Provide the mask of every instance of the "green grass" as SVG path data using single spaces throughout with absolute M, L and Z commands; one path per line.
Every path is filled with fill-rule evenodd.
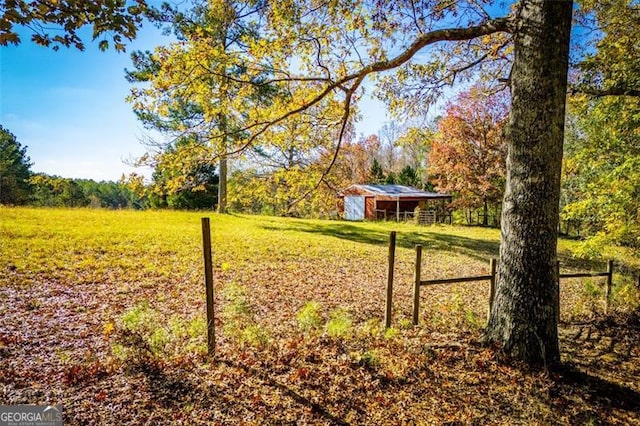
M 452 256 L 488 257 L 497 253 L 498 231 L 469 228 L 435 227 L 419 228 L 411 225 L 387 223 L 348 223 L 251 216 L 218 215 L 209 213 L 158 211 L 58 210 L 52 209 L 0 208 L 0 242 L 3 255 L 0 259 L 0 267 L 15 269 L 19 272 L 87 282 L 108 280 L 125 274 L 131 282 L 173 278 L 193 272 L 201 267 L 201 240 L 200 217 L 211 216 L 212 242 L 216 269 L 240 270 L 248 264 L 271 262 L 310 261 L 334 256 L 338 265 L 347 258 L 363 258 L 380 253 L 387 243 L 389 231 L 396 229 L 399 233 L 398 240 L 399 250 L 409 250 L 416 242 Z
M 575 385 L 557 385 L 549 376 L 531 374 L 497 363 L 498 354 L 466 342 L 480 337 L 488 302 L 488 283 L 472 283 L 426 287 L 421 292 L 420 327 L 410 325 L 415 244 L 423 245 L 423 279 L 489 273 L 489 259 L 498 256 L 500 232 L 494 229 L 386 223 L 356 223 L 194 212 L 0 208 L 0 302 L 0 357 L 0 376 L 5 380 L 0 399 L 15 403 L 31 403 L 24 392 L 35 381 L 62 394 L 71 423 L 96 423 L 113 405 L 126 407 L 144 401 L 135 420 L 122 411 L 115 417 L 125 423 L 140 423 L 159 413 L 191 423 L 206 420 L 232 424 L 252 416 L 255 410 L 272 423 L 335 421 L 331 412 L 348 421 L 403 422 L 406 409 L 415 418 L 467 422 L 563 423 L 580 422 L 582 411 L 602 410 L 605 404 L 576 397 Z M 636 377 L 638 346 L 621 328 L 609 341 L 605 330 L 579 332 L 585 342 L 563 338 L 563 351 L 575 364 L 588 366 L 596 356 L 601 377 L 615 370 Z M 205 303 L 200 218 L 210 216 L 213 252 L 218 362 L 207 362 L 205 354 Z M 602 279 L 562 281 L 562 319 L 565 324 L 601 312 Z M 393 328 L 386 332 L 382 329 L 389 231 L 398 231 L 395 272 Z M 629 276 L 617 272 L 611 306 L 617 312 L 632 311 L 638 304 L 638 295 Z M 559 240 L 563 269 L 604 269 L 604 262 L 572 260 L 578 241 Z M 607 248 L 603 256 L 611 256 L 629 272 L 640 263 L 635 253 L 619 248 Z M 49 345 L 43 356 L 31 346 L 33 338 Z M 610 369 L 607 358 L 617 354 L 631 354 Z M 563 418 L 557 408 L 566 404 L 576 413 Z M 120 392 L 123 384 L 137 392 Z M 596 418 L 606 422 L 610 413 Z
M 104 283 L 126 292 L 141 288 L 185 287 L 189 297 L 196 297 L 193 289 L 200 285 L 202 274 L 200 217 L 211 217 L 213 255 L 217 287 L 223 286 L 232 278 L 250 290 L 256 290 L 263 286 L 284 286 L 285 291 L 297 289 L 290 279 L 302 280 L 301 293 L 291 296 L 318 295 L 301 301 L 290 310 L 298 312 L 308 300 L 317 300 L 328 311 L 338 307 L 357 308 L 331 291 L 332 280 L 375 280 L 374 287 L 384 285 L 388 236 L 391 230 L 397 230 L 397 286 L 403 287 L 412 280 L 415 243 L 424 245 L 423 276 L 433 278 L 477 273 L 487 269 L 488 259 L 498 255 L 499 230 L 470 227 L 438 226 L 421 227 L 410 224 L 382 223 L 356 223 L 238 215 L 219 215 L 207 212 L 76 210 L 52 209 L 0 208 L 0 270 L 8 270 L 22 278 L 21 284 L 28 286 L 41 279 L 54 280 L 74 285 Z M 603 263 L 571 260 L 571 254 L 579 242 L 560 239 L 559 248 L 564 267 L 603 269 Z M 629 250 L 611 248 L 604 255 L 632 268 L 640 261 Z M 159 291 L 157 297 L 173 299 L 173 293 Z M 4 273 L 0 278 L 0 285 L 12 278 Z M 308 291 L 313 285 L 326 291 Z M 455 286 L 448 294 L 456 294 L 460 290 Z

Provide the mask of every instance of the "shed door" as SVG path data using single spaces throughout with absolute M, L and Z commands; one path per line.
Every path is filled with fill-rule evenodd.
M 345 219 L 353 221 L 358 220 L 364 220 L 365 216 L 365 196 L 345 196 L 344 200 L 345 212 Z

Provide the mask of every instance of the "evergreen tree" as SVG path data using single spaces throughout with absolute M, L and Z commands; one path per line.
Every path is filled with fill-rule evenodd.
M 30 159 L 26 154 L 27 146 L 23 147 L 12 133 L 0 126 L 0 203 L 5 205 L 10 204 L 17 205 L 24 204 L 28 201 L 30 193 L 29 179 L 31 175 L 30 167 L 31 167 Z
M 406 165 L 400 172 L 397 177 L 397 183 L 403 185 L 411 186 L 417 188 L 421 186 L 419 177 L 417 171 L 409 165 Z
M 374 158 L 371 167 L 370 173 L 371 179 L 371 183 L 376 184 L 381 184 L 385 182 L 386 178 L 385 174 L 382 168 L 382 167 L 376 158 Z

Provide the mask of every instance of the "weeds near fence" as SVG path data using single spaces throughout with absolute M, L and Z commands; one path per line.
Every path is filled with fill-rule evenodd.
M 141 367 L 170 361 L 190 355 L 204 355 L 206 351 L 206 324 L 203 318 L 195 318 L 188 320 L 174 315 L 167 319 L 158 311 L 151 308 L 148 303 L 144 302 L 129 309 L 114 323 L 110 322 L 104 325 L 104 337 L 112 337 L 111 354 L 123 365 L 130 367 Z
M 223 330 L 226 336 L 241 344 L 245 344 L 256 347 L 264 347 L 268 344 L 271 337 L 269 331 L 255 321 L 255 315 L 254 310 L 249 301 L 246 288 L 235 283 L 230 283 L 224 287 L 222 293 L 224 301 L 221 315 L 223 323 Z

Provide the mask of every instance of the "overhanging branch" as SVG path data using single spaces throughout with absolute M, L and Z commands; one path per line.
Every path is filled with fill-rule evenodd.
M 329 83 L 315 96 L 301 106 L 286 112 L 267 123 L 254 123 L 239 130 L 239 132 L 245 132 L 259 128 L 237 152 L 241 151 L 251 145 L 256 138 L 265 132 L 267 128 L 280 122 L 317 104 L 335 90 L 342 90 L 347 93 L 351 92 L 370 74 L 382 72 L 397 68 L 410 60 L 424 47 L 443 41 L 463 41 L 500 32 L 512 32 L 511 17 L 495 18 L 479 25 L 463 28 L 453 28 L 438 30 L 422 34 L 402 52 L 392 59 L 375 62 L 364 67 L 357 71 Z

